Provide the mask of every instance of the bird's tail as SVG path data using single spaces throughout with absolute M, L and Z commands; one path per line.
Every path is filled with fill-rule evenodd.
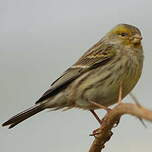
M 36 114 L 45 109 L 45 108 L 44 104 L 37 104 L 28 109 L 12 117 L 7 121 L 2 124 L 2 126 L 6 126 L 9 125 L 9 129 L 12 128 L 21 122 Z

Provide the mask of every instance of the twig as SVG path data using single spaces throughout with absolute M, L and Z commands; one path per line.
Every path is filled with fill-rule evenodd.
M 115 107 L 109 112 L 106 114 L 102 121 L 102 125 L 101 126 L 96 132 L 95 138 L 90 148 L 89 152 L 101 152 L 101 150 L 105 147 L 105 143 L 110 139 L 112 135 L 112 131 L 111 131 L 115 124 L 118 124 L 121 116 L 125 114 L 129 114 L 146 120 L 151 121 L 152 121 L 152 111 L 149 110 L 141 106 L 139 108 L 139 106 L 135 104 L 126 103 L 122 103 L 120 104 L 119 104 Z

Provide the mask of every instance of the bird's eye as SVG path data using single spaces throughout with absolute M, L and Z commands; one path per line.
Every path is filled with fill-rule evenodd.
M 119 33 L 120 36 L 124 37 L 128 35 L 128 33 Z

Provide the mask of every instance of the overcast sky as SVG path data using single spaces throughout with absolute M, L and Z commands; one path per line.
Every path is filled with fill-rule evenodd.
M 151 17 L 152 11 L 152 1 L 136 0 L 125 0 L 127 1 L 118 0 L 68 0 L 0 0 L 0 93 L 0 124 L 11 116 L 33 105 L 36 100 L 46 91 L 53 80 L 59 76 L 85 52 L 89 48 L 114 26 L 120 23 L 127 23 L 137 26 L 142 31 L 143 37 L 143 42 L 145 58 L 143 74 L 137 86 L 133 91 L 144 106 L 152 109 L 151 94 L 152 87 L 151 83 L 152 73 L 151 67 L 152 63 L 151 57 L 152 57 L 151 41 L 152 29 L 152 21 Z M 49 112 L 45 111 L 27 120 L 11 130 L 0 127 L 0 152 L 7 152 L 12 151 L 15 152 L 87 152 L 93 139 L 89 134 L 98 127 L 98 123 L 89 112 L 75 109 L 65 112 L 58 111 L 54 112 Z M 136 152 L 151 151 L 152 147 L 152 124 L 147 123 L 148 127 L 146 130 L 136 118 L 129 116 L 124 116 L 117 128 L 113 129 L 114 134 L 111 140 L 106 145 L 104 152 L 112 152 L 116 151 L 131 152 Z M 129 97 L 124 100 L 131 102 Z M 101 116 L 104 114 L 99 111 Z

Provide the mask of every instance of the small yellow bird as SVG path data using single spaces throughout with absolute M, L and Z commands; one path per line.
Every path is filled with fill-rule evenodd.
M 75 108 L 73 107 L 89 110 L 95 115 L 94 110 L 99 108 L 98 104 L 99 105 L 106 107 L 116 103 L 125 97 L 134 87 L 138 81 L 141 75 L 143 64 L 143 51 L 141 43 L 142 38 L 141 33 L 137 27 L 131 25 L 125 24 L 120 24 L 116 26 L 109 32 L 98 42 L 92 47 L 73 65 L 62 74 L 56 81 L 52 83 L 50 89 L 45 92 L 35 105 L 11 118 L 1 125 L 5 126 L 9 125 L 9 129 L 15 126 L 19 123 L 28 118 L 43 110 L 51 108 L 53 110 Z

